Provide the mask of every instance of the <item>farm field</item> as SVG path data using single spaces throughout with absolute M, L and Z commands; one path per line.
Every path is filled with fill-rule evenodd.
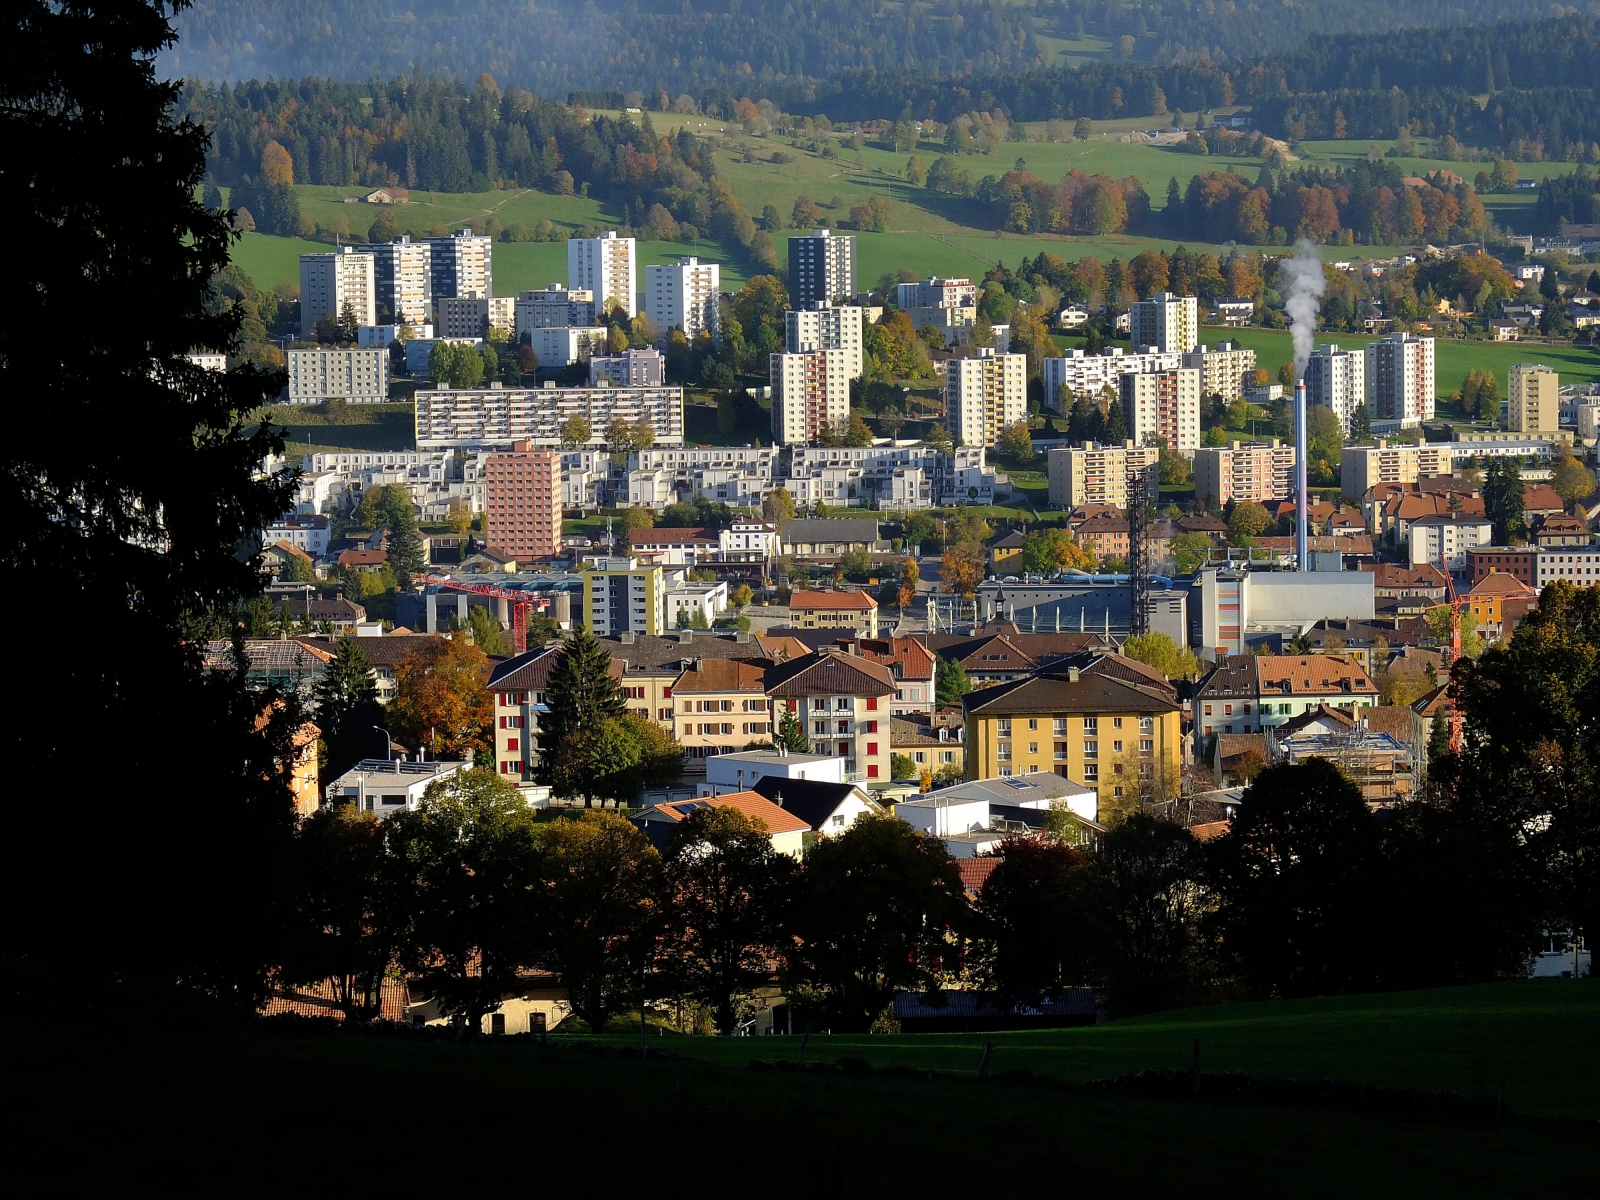
M 1334 1078 L 1352 1082 L 1451 1091 L 1471 1096 L 1494 1095 L 1503 1085 L 1506 1102 L 1523 1115 L 1600 1118 L 1600 1048 L 1584 1033 L 1600 1016 L 1600 988 L 1593 981 L 1556 979 L 1383 994 L 1206 1006 L 1076 1028 L 1022 1032 L 829 1036 L 812 1034 L 807 1061 L 860 1057 L 878 1067 L 900 1066 L 961 1072 L 974 1070 L 986 1042 L 993 1044 L 990 1070 L 1028 1070 L 1068 1082 L 1084 1082 L 1152 1068 L 1191 1067 L 1194 1039 L 1200 1039 L 1204 1072 L 1242 1071 L 1273 1078 Z M 669 1032 L 665 1040 L 671 1052 L 738 1064 L 752 1058 L 794 1058 L 800 1039 L 794 1036 L 755 1041 L 677 1036 Z
M 171 1190 L 176 1182 L 229 1194 L 255 1192 L 264 1176 L 316 1182 L 316 1189 L 459 1190 L 466 1175 L 478 1189 L 526 1188 L 532 1171 L 545 1190 L 611 1195 L 734 1195 L 760 1180 L 763 1192 L 782 1198 L 968 1192 L 1028 1195 L 1089 1191 L 1136 1197 L 1180 1194 L 1278 1197 L 1289 1178 L 1296 1197 L 1526 1195 L 1534 1178 L 1554 1193 L 1582 1194 L 1592 1182 L 1592 1129 L 1532 1120 L 1467 1122 L 1418 1113 L 1140 1095 L 970 1077 L 982 1042 L 968 1039 L 959 1060 L 965 1078 L 895 1077 L 865 1070 L 753 1071 L 746 1060 L 792 1049 L 795 1039 L 659 1039 L 679 1054 L 717 1044 L 728 1065 L 535 1045 L 525 1038 L 423 1039 L 270 1030 L 151 1002 L 152 1016 L 95 1022 L 35 1021 L 0 1038 L 7 1077 L 29 1099 L 12 1122 L 9 1174 L 25 1193 L 90 1191 L 112 1175 L 135 1191 Z M 343 1095 L 359 1111 L 393 1115 L 395 1096 L 428 1098 L 404 1126 L 432 1146 L 460 1148 L 458 1153 L 376 1153 L 359 1136 L 284 1136 L 282 1117 L 316 1095 Z M 664 1117 L 688 1136 L 640 1137 L 627 1127 Z M 1581 1028 L 1540 1029 L 1566 1038 L 1579 1063 L 1593 1051 Z M 762 1136 L 740 1136 L 757 1114 L 765 1118 Z M 1186 1044 L 1162 1059 L 1188 1062 Z M 1537 1060 L 1568 1073 L 1552 1055 Z

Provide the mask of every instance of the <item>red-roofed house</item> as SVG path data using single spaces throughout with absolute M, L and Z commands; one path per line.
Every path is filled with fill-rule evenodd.
M 875 598 L 863 591 L 845 589 L 841 590 L 796 590 L 792 592 L 789 603 L 792 625 L 802 629 L 820 629 L 833 628 L 848 629 L 867 637 L 878 637 L 878 605 Z
M 799 859 L 803 851 L 805 834 L 812 831 L 808 822 L 753 791 L 744 791 L 657 804 L 630 818 L 656 843 L 662 843 L 672 828 L 702 809 L 726 809 L 735 811 L 764 827 L 775 850 Z

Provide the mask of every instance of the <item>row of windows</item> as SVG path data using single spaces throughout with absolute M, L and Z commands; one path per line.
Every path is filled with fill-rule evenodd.
M 1041 719 L 1051 720 L 1054 734 L 1058 736 L 1066 736 L 1068 729 L 1068 722 L 1071 718 L 1058 717 L 1054 718 L 1025 718 L 1026 728 L 1030 731 L 1039 731 Z M 1009 737 L 1013 729 L 1013 718 L 999 718 L 997 722 L 998 737 Z M 1099 717 L 1082 717 L 1082 730 L 1086 736 L 1098 732 Z M 1152 732 L 1154 727 L 1154 718 L 1149 716 L 1140 716 L 1137 721 L 1141 732 Z M 1111 728 L 1121 730 L 1124 726 L 1124 717 L 1110 717 Z

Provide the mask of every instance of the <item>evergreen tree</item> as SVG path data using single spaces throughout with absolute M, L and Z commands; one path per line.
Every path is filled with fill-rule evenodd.
M 354 343 L 358 340 L 359 320 L 350 301 L 346 300 L 341 310 L 338 325 L 340 339 L 345 342 Z
M 603 719 L 621 717 L 627 710 L 619 685 L 610 673 L 611 655 L 589 630 L 579 629 L 568 638 L 552 667 L 546 691 L 546 702 L 549 712 L 541 717 L 538 741 L 541 749 L 540 775 L 548 783 L 554 764 L 554 751 L 565 739 L 583 729 L 596 727 Z
M 328 663 L 313 689 L 316 723 L 321 731 L 323 744 L 322 765 L 330 778 L 342 774 L 363 757 L 375 737 L 373 726 L 383 724 L 384 712 L 378 702 L 375 676 L 369 659 L 355 637 L 345 636 L 339 640 L 333 660 Z
M 1123 406 L 1120 400 L 1113 400 L 1108 405 L 1101 439 L 1106 445 L 1122 446 L 1129 437 L 1128 428 Z
M 796 712 L 784 706 L 777 730 L 776 744 L 783 746 L 791 753 L 802 754 L 810 754 L 812 748 L 808 735 L 798 719 Z
M 1524 488 L 1519 460 L 1513 457 L 1491 459 L 1488 467 L 1482 490 L 1486 514 L 1493 523 L 1494 544 L 1507 546 L 1510 538 L 1522 534 L 1524 521 Z
M 403 508 L 392 514 L 388 547 L 390 565 L 402 590 L 410 588 L 413 576 L 422 572 L 426 563 L 416 520 L 407 497 L 407 503 Z

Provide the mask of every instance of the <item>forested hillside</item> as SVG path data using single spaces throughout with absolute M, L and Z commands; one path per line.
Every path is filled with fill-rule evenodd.
M 1497 20 L 1505 8 L 1492 0 L 1039 0 L 1028 3 L 994 3 L 977 0 L 605 0 L 505 0 L 200 0 L 175 18 L 182 40 L 161 58 L 163 70 L 210 80 L 311 76 L 358 80 L 376 76 L 492 73 L 500 80 L 563 100 L 571 90 L 609 89 L 651 97 L 657 88 L 698 97 L 713 89 L 782 89 L 794 100 L 804 99 L 805 84 L 856 71 L 871 83 L 887 75 L 989 76 L 1053 64 L 1060 39 L 1099 38 L 1115 57 L 1163 64 L 1188 57 L 1235 60 L 1299 47 L 1314 35 L 1355 31 L 1374 34 L 1415 27 L 1430 29 Z M 1531 0 L 1515 9 L 1520 20 L 1600 10 L 1598 0 Z

